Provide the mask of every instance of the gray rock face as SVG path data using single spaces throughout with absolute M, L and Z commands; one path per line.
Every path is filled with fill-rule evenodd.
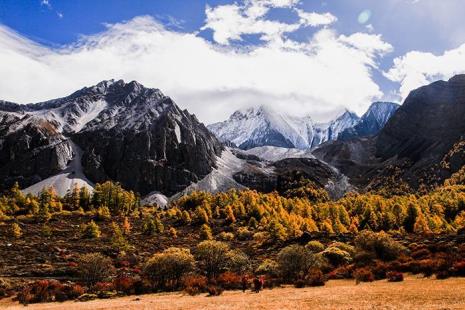
M 28 186 L 63 169 L 72 157 L 68 140 L 74 141 L 82 150 L 82 166 L 85 174 L 92 182 L 100 182 L 110 180 L 121 182 L 124 187 L 137 191 L 143 195 L 156 190 L 165 194 L 171 195 L 208 174 L 215 165 L 216 157 L 221 154 L 223 148 L 220 142 L 192 115 L 182 110 L 169 98 L 156 89 L 149 89 L 136 82 L 127 83 L 112 80 L 102 82 L 92 87 L 82 89 L 67 97 L 36 104 L 18 105 L 12 103 L 0 102 L 0 156 L 1 160 L 0 173 L 8 182 L 0 183 L 0 188 L 8 187 L 13 179 L 20 181 L 20 186 Z M 23 141 L 18 145 L 13 144 L 15 140 Z
M 0 189 L 5 189 L 11 187 L 16 181 L 24 186 L 28 186 L 64 169 L 69 161 L 72 157 L 71 147 L 61 134 L 56 131 L 54 125 L 46 121 L 31 122 L 15 131 L 10 131 L 11 126 L 15 123 L 20 121 L 20 119 L 5 115 L 0 110 Z

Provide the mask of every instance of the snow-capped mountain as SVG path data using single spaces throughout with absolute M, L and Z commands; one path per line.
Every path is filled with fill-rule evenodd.
M 223 148 L 220 143 L 195 116 L 180 108 L 159 90 L 145 87 L 134 81 L 129 83 L 111 80 L 102 82 L 94 86 L 84 88 L 66 97 L 35 104 L 22 105 L 0 101 L 0 190 L 8 188 L 16 181 L 23 187 L 28 187 L 28 192 L 35 192 L 45 186 L 53 185 L 59 189 L 61 194 L 74 184 L 90 186 L 94 183 L 109 180 L 119 181 L 125 188 L 134 190 L 143 195 L 156 191 L 169 195 L 176 193 L 210 173 L 216 165 L 217 157 L 221 155 Z
M 222 142 L 230 142 L 243 149 L 248 149 L 264 145 L 272 146 L 303 149 L 312 148 L 326 141 L 336 139 L 340 132 L 355 125 L 359 119 L 356 114 L 347 111 L 334 120 L 330 122 L 322 124 L 315 124 L 312 120 L 310 116 L 297 117 L 278 112 L 267 106 L 261 106 L 237 111 L 232 114 L 228 120 L 207 126 Z
M 363 137 L 372 136 L 378 134 L 384 127 L 389 120 L 397 110 L 400 106 L 399 104 L 390 102 L 374 102 L 369 108 L 365 114 L 361 117 L 359 122 L 354 126 L 348 128 L 341 133 L 338 138 L 340 140 L 345 140 L 350 139 L 356 137 Z

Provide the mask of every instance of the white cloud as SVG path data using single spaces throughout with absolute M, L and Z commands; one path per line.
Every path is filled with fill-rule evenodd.
M 416 51 L 412 51 L 401 57 L 395 58 L 393 67 L 384 75 L 391 80 L 401 84 L 400 91 L 401 98 L 405 99 L 410 91 L 419 87 L 440 79 L 446 80 L 456 74 L 465 73 L 465 43 L 457 48 L 445 52 L 441 55 Z
M 376 66 L 376 58 L 389 51 L 391 47 L 378 36 L 366 34 L 362 35 L 341 36 L 329 29 L 323 29 L 317 32 L 309 42 L 284 41 L 282 45 L 269 44 L 241 49 L 221 46 L 210 42 L 194 34 L 171 31 L 149 17 L 138 17 L 128 22 L 111 25 L 104 32 L 83 38 L 76 44 L 56 49 L 45 48 L 16 34 L 9 29 L 0 27 L 0 75 L 6 77 L 0 84 L 0 93 L 3 99 L 22 103 L 42 101 L 67 95 L 84 86 L 92 85 L 104 79 L 114 79 L 136 80 L 149 87 L 159 88 L 174 99 L 180 106 L 198 115 L 199 119 L 207 123 L 224 119 L 236 109 L 256 104 L 269 104 L 280 110 L 296 114 L 309 113 L 317 120 L 330 116 L 346 107 L 360 113 L 364 112 L 371 101 L 380 98 L 382 94 L 378 86 L 371 77 L 371 72 Z
M 233 4 L 221 5 L 214 7 L 207 6 L 206 11 L 206 23 L 201 30 L 210 29 L 213 31 L 213 37 L 216 42 L 221 44 L 228 45 L 233 40 L 241 40 L 243 35 L 250 34 L 257 34 L 261 35 L 261 40 L 269 42 L 272 41 L 282 42 L 284 34 L 293 32 L 303 27 L 310 26 L 314 27 L 328 25 L 333 23 L 338 19 L 330 13 L 323 14 L 312 12 L 306 12 L 294 7 L 301 1 L 297 0 L 246 0 L 241 4 Z M 273 20 L 266 19 L 266 15 L 271 8 L 286 8 L 293 9 L 300 19 L 295 23 L 285 23 Z
M 337 21 L 337 18 L 333 15 L 331 13 L 327 13 L 321 14 L 313 12 L 306 12 L 302 10 L 298 9 L 296 9 L 296 11 L 301 19 L 302 24 L 314 27 L 326 25 L 329 25 Z

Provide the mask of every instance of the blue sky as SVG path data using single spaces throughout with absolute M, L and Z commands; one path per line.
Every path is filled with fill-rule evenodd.
M 64 95 L 77 88 L 109 78 L 137 79 L 151 87 L 158 87 L 207 123 L 223 118 L 235 109 L 258 104 L 268 104 L 292 114 L 308 113 L 318 120 L 325 120 L 347 108 L 362 113 L 372 100 L 403 100 L 410 90 L 439 78 L 446 79 L 465 70 L 465 24 L 463 17 L 465 10 L 462 0 L 249 0 L 190 0 L 130 0 L 69 1 L 59 0 L 0 0 L 0 69 L 0 73 L 15 75 L 0 85 L 0 96 L 4 99 L 21 103 L 44 100 Z

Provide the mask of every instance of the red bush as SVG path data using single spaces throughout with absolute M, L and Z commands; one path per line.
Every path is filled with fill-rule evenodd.
M 207 289 L 209 296 L 218 296 L 222 294 L 224 290 L 222 287 L 216 286 L 209 286 Z
M 375 265 L 371 268 L 371 270 L 374 276 L 375 280 L 379 280 L 384 279 L 386 278 L 386 274 L 388 270 L 388 266 L 386 263 L 379 261 L 377 261 Z
M 375 278 L 372 272 L 369 268 L 359 268 L 354 271 L 353 275 L 357 282 L 373 282 Z
M 136 279 L 126 275 L 123 275 L 119 276 L 113 280 L 113 287 L 118 291 L 123 292 L 126 294 L 131 294 L 135 293 L 135 291 L 134 284 L 135 286 Z
M 320 286 L 324 286 L 326 280 L 321 270 L 317 269 L 312 269 L 307 276 L 306 275 L 305 281 L 307 285 L 313 287 Z
M 23 304 L 57 301 L 63 301 L 76 298 L 84 293 L 84 291 L 81 286 L 75 285 L 62 285 L 59 281 L 53 280 L 39 280 L 23 287 L 21 291 L 17 295 L 16 299 Z
M 205 276 L 195 275 L 188 275 L 183 278 L 183 281 L 184 291 L 190 295 L 196 295 L 207 291 L 207 284 L 208 282 L 206 277 Z
M 402 282 L 404 279 L 403 273 L 394 271 L 391 271 L 386 274 L 389 282 Z
M 110 291 L 114 290 L 114 287 L 112 282 L 98 282 L 93 286 L 93 290 L 97 292 L 103 292 Z
M 353 265 L 349 265 L 347 266 L 342 266 L 337 268 L 333 270 L 327 274 L 327 278 L 332 280 L 337 279 L 351 279 L 354 267 Z
M 456 276 L 464 277 L 465 275 L 465 260 L 460 260 L 462 261 L 458 261 L 453 264 L 453 271 Z
M 218 284 L 223 288 L 227 290 L 241 289 L 242 287 L 242 277 L 239 275 L 235 273 L 231 272 L 227 272 L 220 274 L 217 279 Z

